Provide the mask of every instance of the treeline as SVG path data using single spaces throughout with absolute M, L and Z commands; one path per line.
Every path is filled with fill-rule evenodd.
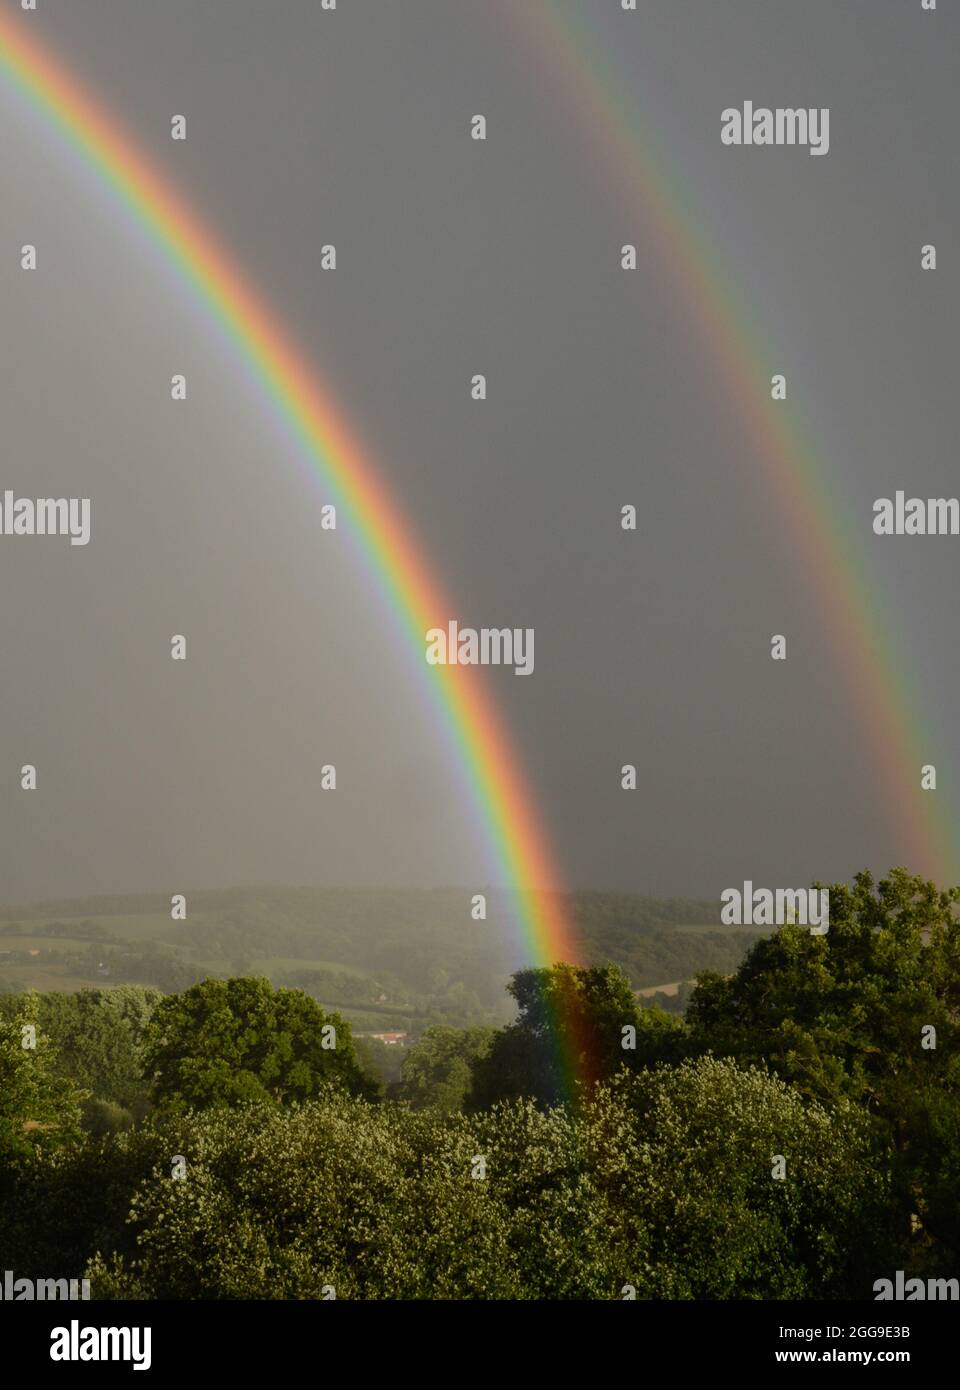
M 758 933 L 742 928 L 724 932 L 679 931 L 660 927 L 634 929 L 619 927 L 593 928 L 583 932 L 580 946 L 582 958 L 592 962 L 611 961 L 620 965 L 635 988 L 643 989 L 656 985 L 691 980 L 704 969 L 728 973 L 736 969 L 746 952 L 760 938 Z
M 36 1164 L 22 1184 L 3 1242 L 19 1269 L 87 1269 L 95 1296 L 122 1298 L 255 1298 L 472 1299 L 620 1299 L 633 1290 L 638 1298 L 825 1297 L 859 1292 L 898 1255 L 885 1226 L 886 1196 L 864 1122 L 852 1113 L 833 1117 L 773 1078 L 710 1058 L 619 1079 L 597 1091 L 590 1105 L 576 1112 L 511 1101 L 475 1117 L 373 1105 L 338 1091 L 293 1109 L 261 1105 L 160 1119 L 54 1163 Z M 770 1154 L 786 1148 L 792 1167 L 788 1193 L 770 1179 Z M 174 1155 L 185 1161 L 179 1180 Z
M 73 952 L 43 948 L 40 956 L 50 988 L 56 988 L 57 966 L 77 977 L 151 984 L 172 993 L 211 975 L 267 975 L 277 983 L 293 983 L 338 1004 L 371 1003 L 384 993 L 390 1002 L 462 1024 L 503 1021 L 502 984 L 520 965 L 515 924 L 516 905 L 503 893 L 488 891 L 488 920 L 482 931 L 469 924 L 470 895 L 456 890 L 413 891 L 258 888 L 190 892 L 188 921 L 171 921 L 169 899 L 150 894 L 0 909 L 0 935 L 9 936 L 12 953 L 0 953 L 0 992 L 4 965 L 27 963 L 16 952 L 16 936 L 69 938 L 92 943 Z M 698 969 L 733 970 L 755 937 L 745 931 L 677 931 L 679 925 L 717 922 L 719 906 L 687 899 L 660 900 L 615 893 L 575 893 L 565 899 L 579 958 L 589 962 L 617 962 L 638 989 L 693 977 Z M 150 921 L 146 931 L 136 918 Z
M 960 1248 L 960 932 L 953 914 L 959 896 L 898 870 L 876 885 L 867 874 L 831 889 L 830 931 L 823 937 L 791 925 L 757 941 L 734 974 L 701 973 L 684 1018 L 640 1006 L 626 974 L 614 964 L 517 971 L 510 984 L 517 1017 L 505 1027 L 433 1028 L 404 1056 L 401 1079 L 386 1089 L 364 1068 L 346 1022 L 302 993 L 255 980 L 206 981 L 177 996 L 130 990 L 0 1000 L 0 1243 L 9 1267 L 34 1277 L 76 1277 L 86 1269 L 99 1295 L 125 1298 L 495 1298 L 871 1298 L 873 1282 L 896 1271 L 955 1276 Z
M 576 929 L 585 933 L 615 929 L 647 929 L 656 927 L 695 924 L 720 924 L 719 902 L 677 897 L 664 899 L 609 891 L 580 891 L 568 894 L 565 901 Z

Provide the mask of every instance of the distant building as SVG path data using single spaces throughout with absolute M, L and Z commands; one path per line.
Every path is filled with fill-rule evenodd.
M 363 1032 L 353 1035 L 359 1038 L 368 1038 L 380 1041 L 386 1045 L 393 1046 L 405 1046 L 408 1036 L 408 1032 Z

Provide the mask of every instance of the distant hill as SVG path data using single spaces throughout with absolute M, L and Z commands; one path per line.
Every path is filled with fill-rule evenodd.
M 339 1008 L 357 1027 L 373 1031 L 394 1028 L 416 1033 L 433 1021 L 460 1025 L 501 1021 L 511 1013 L 503 988 L 512 971 L 528 963 L 515 924 L 513 903 L 503 892 L 488 891 L 488 920 L 473 921 L 468 890 L 394 890 L 269 886 L 188 892 L 186 921 L 172 920 L 169 896 L 148 893 L 0 907 L 0 990 L 69 990 L 125 981 L 177 991 L 204 977 L 255 974 L 304 989 L 325 1004 Z M 741 928 L 721 928 L 717 903 L 602 892 L 576 892 L 566 899 L 580 953 L 586 962 L 614 961 L 623 967 L 638 990 L 690 979 L 704 968 L 732 971 L 756 935 Z

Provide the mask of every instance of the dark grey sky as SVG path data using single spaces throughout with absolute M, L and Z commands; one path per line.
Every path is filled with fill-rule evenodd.
M 711 362 L 644 238 L 642 210 L 602 168 L 548 50 L 523 36 L 507 0 L 342 0 L 333 15 L 311 0 L 43 0 L 28 23 L 91 85 L 222 237 L 310 353 L 409 514 L 464 623 L 536 628 L 535 675 L 488 670 L 570 884 L 711 896 L 743 879 L 787 885 L 899 863 L 920 777 L 894 805 L 819 614 L 747 433 L 715 401 Z M 0 93 L 3 486 L 25 495 L 91 495 L 93 543 L 0 539 L 4 696 L 0 739 L 2 899 L 258 881 L 424 884 L 485 882 L 490 873 L 459 775 L 438 745 L 417 654 L 400 647 L 370 577 L 318 528 L 325 489 L 312 481 L 221 340 L 88 173 L 5 88 Z M 631 16 L 613 0 L 513 0 L 537 12 L 582 12 L 591 49 L 607 54 L 626 113 L 653 137 L 734 296 L 775 356 L 828 481 L 829 506 L 862 544 L 875 602 L 920 693 L 910 719 L 938 767 L 945 817 L 959 752 L 950 698 L 959 677 L 955 623 L 958 538 L 872 540 L 871 502 L 900 488 L 930 496 L 958 492 L 954 438 L 957 15 L 895 0 L 643 0 Z M 746 99 L 772 106 L 829 106 L 831 153 L 723 148 L 719 112 Z M 622 242 L 639 243 L 638 274 L 615 271 Z M 41 270 L 22 274 L 17 249 L 38 244 Z M 941 268 L 921 276 L 919 249 L 936 241 Z M 619 531 L 621 503 L 639 506 L 637 535 Z M 188 634 L 187 665 L 169 661 L 171 633 Z M 186 405 L 168 401 L 172 372 L 188 374 Z M 38 793 L 19 791 L 18 767 L 38 764 Z M 490 400 L 469 400 L 471 373 L 488 373 Z M 319 246 L 337 244 L 338 271 L 319 273 Z M 640 791 L 620 791 L 621 763 L 638 765 Z M 768 657 L 773 632 L 789 635 L 787 664 Z M 341 786 L 322 795 L 318 770 L 332 760 Z M 187 115 L 187 143 L 169 141 L 170 115 Z M 490 122 L 485 145 L 468 139 L 474 112 Z

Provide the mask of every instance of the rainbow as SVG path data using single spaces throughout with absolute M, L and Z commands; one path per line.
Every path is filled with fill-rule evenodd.
M 537 966 L 577 958 L 560 888 L 561 881 L 511 742 L 476 667 L 426 666 L 423 641 L 428 628 L 445 625 L 454 612 L 419 550 L 401 510 L 370 463 L 358 437 L 307 360 L 224 249 L 108 113 L 49 52 L 24 32 L 31 19 L 0 15 L 0 76 L 93 171 L 186 283 L 192 295 L 226 335 L 326 487 L 360 547 L 396 621 L 418 655 L 432 696 L 478 811 L 489 851 L 512 892 L 527 955 Z M 579 1074 L 583 1060 L 572 1043 L 562 1063 L 569 1077 Z
M 556 99 L 626 216 L 624 241 L 639 241 L 651 248 L 666 273 L 692 333 L 708 358 L 722 416 L 736 415 L 751 446 L 750 456 L 793 544 L 834 651 L 836 667 L 849 694 L 903 861 L 947 886 L 957 880 L 960 818 L 948 811 L 949 791 L 922 792 L 919 772 L 925 763 L 949 763 L 948 748 L 923 726 L 921 697 L 910 681 L 908 661 L 899 658 L 870 586 L 870 560 L 855 528 L 844 523 L 836 486 L 797 413 L 769 400 L 770 359 L 717 252 L 697 230 L 703 222 L 680 187 L 681 170 L 670 173 L 669 163 L 655 146 L 650 122 L 643 121 L 634 92 L 621 78 L 590 6 L 562 0 L 505 1 L 503 22 L 513 48 L 526 46 L 521 61 L 547 73 L 556 88 Z M 605 17 L 611 28 L 639 17 L 616 6 Z

